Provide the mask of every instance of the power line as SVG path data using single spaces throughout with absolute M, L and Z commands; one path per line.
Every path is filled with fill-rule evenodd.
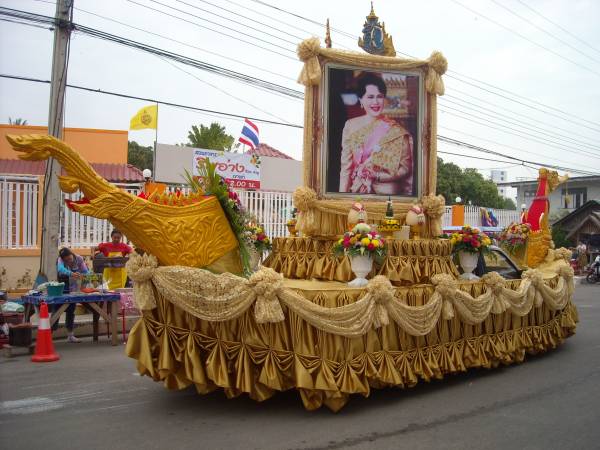
M 217 5 L 211 2 L 204 0 L 198 0 L 203 3 L 212 6 L 221 10 L 229 13 L 252 22 L 263 26 L 268 28 L 268 29 L 277 31 L 281 33 L 294 38 L 300 41 L 304 39 L 303 37 L 297 36 L 286 31 L 273 26 L 272 24 L 268 24 L 249 17 L 223 7 L 222 5 Z M 175 0 L 182 3 L 194 8 L 214 15 L 218 17 L 223 18 L 239 24 L 245 27 L 248 27 L 247 23 L 238 22 L 226 17 L 220 15 L 213 12 L 188 3 L 180 0 Z M 298 42 L 289 42 L 296 46 L 297 43 Z M 252 28 L 258 31 L 263 32 L 263 30 L 259 30 L 255 28 Z
M 448 103 L 452 105 L 456 105 L 486 116 L 492 117 L 499 121 L 513 125 L 519 126 L 525 130 L 529 130 L 542 135 L 558 139 L 561 141 L 569 141 L 573 143 L 581 145 L 594 151 L 600 151 L 600 148 L 573 138 L 555 133 L 540 127 L 534 126 L 529 126 L 517 121 L 506 115 L 494 112 L 488 108 L 482 107 L 469 102 L 459 101 L 455 101 L 443 98 L 438 102 L 443 106 Z M 576 151 L 586 155 L 600 157 L 600 153 L 596 154 L 583 150 L 576 150 Z M 470 104 L 475 106 L 468 106 L 462 103 Z M 492 111 L 491 113 L 486 111 Z
M 510 149 L 527 154 L 529 153 L 537 156 L 546 157 L 538 153 L 531 152 L 531 151 L 509 145 L 492 140 L 478 136 L 459 130 L 440 125 L 438 128 L 453 132 L 458 133 L 462 135 L 476 139 L 499 146 Z M 555 161 L 567 163 L 567 164 L 571 163 L 564 160 L 555 159 Z M 577 164 L 575 165 L 581 166 L 581 164 Z
M 529 5 L 524 2 L 520 0 L 517 0 L 519 3 L 527 8 L 535 14 L 550 23 L 581 43 L 585 45 L 596 52 L 600 53 L 600 50 L 594 47 L 585 41 L 581 39 L 563 27 L 556 23 L 551 20 L 537 11 Z
M 478 117 L 474 115 L 455 108 L 445 106 L 439 109 L 441 111 L 468 121 L 508 134 L 517 136 L 530 141 L 538 143 L 564 151 L 565 149 L 572 151 L 572 147 L 561 145 L 554 145 L 557 143 L 548 139 L 544 139 L 526 132 L 520 131 L 508 126 L 489 121 L 483 123 L 468 117 L 465 117 L 447 110 L 444 108 L 447 108 L 477 119 Z M 512 131 L 507 131 L 497 127 L 501 127 Z M 491 124 L 498 125 L 493 127 Z M 591 155 L 596 157 L 599 155 Z
M 123 98 L 146 101 L 146 102 L 162 104 L 168 106 L 226 117 L 245 118 L 258 122 L 289 127 L 293 128 L 302 129 L 302 125 L 279 122 L 261 118 L 253 117 L 202 108 L 165 101 L 152 98 L 136 96 L 110 91 L 98 89 L 94 89 L 82 86 L 67 84 L 67 87 L 88 92 L 103 94 Z M 584 173 L 594 175 L 598 175 L 592 172 L 566 167 L 547 164 L 524 160 L 508 155 L 461 141 L 459 140 L 439 135 L 436 137 L 441 141 L 473 150 L 502 157 L 522 164 L 529 164 L 553 168 L 560 170 L 565 170 L 577 173 Z M 27 77 L 4 74 L 0 74 L 0 78 L 4 78 L 32 82 L 49 84 L 51 81 Z M 507 163 L 512 161 L 497 161 Z
M 103 15 L 92 12 L 81 8 L 75 7 L 76 11 L 98 17 L 107 21 L 113 22 L 125 27 L 129 28 L 167 40 L 207 53 L 211 55 L 249 67 L 295 82 L 297 80 L 277 72 L 243 61 L 233 58 L 199 47 L 195 45 L 172 38 L 152 31 L 134 26 Z M 45 0 L 32 0 L 35 1 L 40 1 L 46 3 L 53 3 Z
M 129 39 L 71 22 L 70 26 L 75 30 L 90 36 L 116 43 L 179 62 L 213 73 L 243 82 L 252 86 L 265 88 L 288 96 L 302 99 L 304 95 L 301 91 L 288 88 L 284 86 L 228 69 L 198 60 L 179 54 L 158 48 Z M 30 20 L 37 23 L 43 23 L 54 24 L 54 18 L 47 16 L 41 15 L 0 7 L 0 15 L 5 15 Z
M 486 16 L 463 4 L 457 0 L 451 0 L 451 1 L 473 13 L 485 19 L 494 24 L 515 35 L 548 52 L 553 54 L 558 57 L 575 65 L 600 77 L 600 73 L 588 67 L 570 59 L 560 54 L 549 48 L 530 39 L 524 35 L 520 33 L 509 27 L 502 24 L 497 21 Z
M 253 121 L 270 124 L 302 129 L 304 126 L 287 123 L 279 122 L 267 119 L 218 111 L 165 101 L 159 100 L 152 98 L 135 96 L 111 91 L 90 88 L 82 86 L 70 84 L 66 84 L 68 88 L 90 92 L 103 94 L 123 98 L 146 101 L 146 102 L 162 104 L 168 106 L 218 115 L 243 119 L 247 118 Z M 0 78 L 4 78 L 41 83 L 50 84 L 50 80 L 44 80 L 28 77 L 17 76 L 4 74 L 0 74 Z
M 493 103 L 479 98 L 457 88 L 453 87 L 452 91 L 487 105 L 496 109 L 500 109 L 511 114 L 512 115 L 522 117 L 531 121 L 539 123 L 543 125 L 550 126 L 564 132 L 569 133 L 573 133 L 573 129 L 569 129 L 563 128 L 557 125 L 546 122 L 538 119 L 534 117 L 523 114 L 512 109 L 507 108 L 496 103 Z M 451 94 L 445 93 L 444 97 L 459 99 L 467 104 L 467 101 L 455 96 Z M 586 139 L 593 139 L 588 136 L 583 136 L 579 136 Z
M 569 47 L 577 52 L 594 61 L 600 64 L 600 60 L 597 59 L 579 50 L 579 49 L 567 42 L 534 23 L 530 20 L 522 16 L 514 11 L 508 7 L 502 4 L 496 0 L 490 0 L 498 6 L 509 12 L 511 14 L 515 16 L 547 35 L 561 43 Z
M 502 98 L 543 113 L 550 115 L 600 133 L 600 128 L 594 128 L 580 124 L 572 119 L 574 118 L 592 125 L 596 127 L 600 127 L 600 124 L 576 115 L 548 105 L 486 82 L 452 70 L 449 70 L 445 75 L 449 77 L 471 86 Z M 286 10 L 282 8 L 260 0 L 250 0 L 264 6 L 317 25 L 322 26 L 320 22 Z M 461 79 L 459 78 L 465 78 L 477 83 L 481 84 L 521 99 L 567 116 L 566 118 L 516 100 L 506 96 Z M 331 30 L 348 37 L 356 41 L 358 37 L 350 33 L 332 27 Z M 398 51 L 396 53 L 410 58 L 417 59 L 412 55 Z M 227 0 L 231 3 L 241 6 L 240 4 Z M 272 17 L 269 17 L 274 20 L 279 20 Z
M 450 144 L 470 149 L 479 151 L 483 153 L 491 154 L 497 156 L 503 157 L 514 161 L 518 161 L 522 163 L 548 167 L 553 168 L 559 170 L 564 170 L 576 172 L 581 173 L 586 173 L 590 175 L 599 175 L 596 173 L 588 171 L 578 170 L 562 166 L 547 164 L 540 164 L 536 162 L 522 159 L 503 154 L 495 151 L 478 146 L 455 139 L 443 136 L 438 135 L 437 138 L 441 141 Z M 506 160 L 501 162 L 507 162 Z
M 171 14 L 166 12 L 138 2 L 134 0 L 125 0 L 128 2 L 173 18 L 184 21 L 199 27 L 207 29 L 216 33 L 220 36 L 225 36 L 255 45 L 250 42 L 225 33 L 221 30 L 214 29 L 180 17 Z M 229 27 L 204 18 L 186 11 L 181 10 L 172 6 L 166 5 L 155 0 L 148 0 L 154 3 L 162 6 L 196 18 L 206 22 L 234 32 L 239 33 L 239 31 L 234 28 Z M 293 54 L 296 52 L 290 49 L 260 38 L 255 36 L 250 36 L 254 39 Z M 276 51 L 272 51 L 275 53 L 288 58 L 295 60 L 295 58 Z
M 259 111 L 275 118 L 283 122 L 290 123 L 290 122 L 278 116 L 255 105 L 241 98 L 236 96 L 225 90 L 219 87 L 214 84 L 202 79 L 196 75 L 178 66 L 174 63 L 166 59 L 161 58 L 162 60 L 176 69 L 194 78 L 202 83 L 207 85 L 220 92 Z

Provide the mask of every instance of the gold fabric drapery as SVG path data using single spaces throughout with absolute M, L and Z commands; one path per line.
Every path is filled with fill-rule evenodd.
M 182 389 L 194 384 L 199 393 L 207 393 L 221 387 L 229 398 L 245 393 L 257 401 L 267 400 L 278 391 L 296 388 L 306 408 L 311 410 L 325 405 L 335 411 L 343 407 L 351 394 L 369 395 L 371 388 L 398 387 L 412 387 L 420 380 L 427 381 L 474 367 L 491 367 L 523 361 L 526 352 L 535 353 L 554 348 L 575 331 L 577 311 L 569 301 L 562 310 L 553 310 L 546 304 L 532 308 L 528 314 L 521 316 L 509 313 L 491 314 L 479 324 L 471 325 L 461 320 L 458 314 L 448 320 L 440 320 L 430 332 L 423 336 L 412 336 L 394 321 L 354 338 L 348 338 L 324 332 L 310 325 L 293 311 L 287 310 L 284 322 L 257 324 L 252 308 L 236 318 L 226 322 L 209 322 L 187 313 L 156 292 L 158 296 L 157 307 L 146 311 L 130 333 L 126 353 L 136 359 L 139 372 L 163 383 L 168 389 Z M 316 289 L 303 291 L 314 304 L 327 308 L 339 308 L 356 302 L 362 294 L 359 290 L 344 290 L 333 293 Z M 431 300 L 426 288 L 400 288 L 407 305 L 419 307 Z M 460 287 L 472 297 L 481 296 L 486 289 L 484 283 L 466 283 Z M 507 288 L 514 289 L 520 282 L 507 282 Z M 549 283 L 551 288 L 557 284 L 554 280 Z
M 274 238 L 273 243 L 273 248 L 263 265 L 283 274 L 285 278 L 296 279 L 315 279 L 346 282 L 354 278 L 348 257 L 337 257 L 332 252 L 332 247 L 335 242 L 329 239 L 314 239 L 306 237 Z M 452 246 L 448 240 L 437 239 L 409 240 L 402 241 L 389 239 L 386 241 L 388 248 L 387 255 L 382 262 L 381 266 L 374 274 L 384 275 L 395 285 L 406 285 L 429 282 L 433 275 L 447 273 L 458 276 L 458 272 L 451 258 Z
M 334 200 L 318 199 L 316 193 L 313 189 L 305 187 L 298 187 L 293 194 L 294 205 L 298 211 L 296 228 L 307 236 L 318 237 L 324 237 L 339 236 L 349 229 L 347 216 L 355 201 L 338 199 Z M 437 238 L 442 232 L 441 222 L 445 209 L 445 201 L 442 195 L 428 195 L 422 197 L 421 201 L 425 212 L 426 222 L 422 235 L 428 238 Z M 385 218 L 387 203 L 371 201 L 363 204 L 367 217 L 367 221 L 371 223 L 377 223 Z M 394 218 L 404 224 L 406 215 L 412 204 L 400 202 L 393 202 Z
M 563 261 L 556 261 L 550 269 L 527 271 L 523 280 L 506 281 L 491 273 L 479 282 L 459 282 L 448 275 L 436 275 L 432 285 L 393 288 L 384 277 L 375 277 L 365 289 L 351 289 L 340 283 L 285 280 L 268 269 L 262 269 L 247 281 L 229 274 L 217 275 L 198 269 L 179 267 L 157 267 L 151 256 L 142 261 L 134 259 L 128 270 L 136 281 L 136 299 L 144 288 L 154 301 L 141 300 L 145 306 L 143 317 L 131 331 L 127 348 L 128 355 L 138 360 L 138 370 L 171 388 L 178 389 L 194 384 L 201 394 L 222 387 L 229 397 L 247 392 L 255 400 L 266 400 L 278 390 L 297 388 L 306 407 L 311 410 L 324 404 L 336 411 L 343 406 L 352 392 L 368 395 L 371 387 L 412 386 L 420 379 L 428 380 L 471 367 L 491 367 L 524 359 L 525 351 L 536 352 L 554 347 L 574 331 L 577 314 L 570 302 L 573 284 L 572 271 Z

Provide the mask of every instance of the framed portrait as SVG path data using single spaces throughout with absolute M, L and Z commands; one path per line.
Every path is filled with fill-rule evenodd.
M 423 147 L 427 100 L 424 91 L 424 72 L 418 69 L 399 71 L 380 71 L 375 69 L 330 63 L 326 63 L 323 69 L 323 83 L 321 87 L 321 111 L 323 115 L 323 132 L 321 142 L 319 168 L 319 191 L 326 197 L 360 197 L 366 200 L 392 197 L 399 200 L 404 199 L 408 200 L 420 197 L 424 189 L 424 164 L 426 160 Z

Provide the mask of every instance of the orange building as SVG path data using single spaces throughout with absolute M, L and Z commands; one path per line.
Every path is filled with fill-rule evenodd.
M 64 141 L 74 148 L 86 160 L 91 163 L 127 164 L 128 131 L 120 130 L 109 130 L 78 128 L 64 128 Z M 7 134 L 48 134 L 48 127 L 36 126 L 21 126 L 0 124 L 0 159 L 18 159 L 17 153 L 11 148 L 9 142 L 5 138 Z

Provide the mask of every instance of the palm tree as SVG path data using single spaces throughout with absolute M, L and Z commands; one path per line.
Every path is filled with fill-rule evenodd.
M 23 126 L 27 125 L 27 120 L 26 120 L 19 118 L 13 119 L 9 117 L 9 125 L 12 125 Z
M 231 151 L 234 140 L 233 136 L 226 134 L 225 127 L 216 122 L 212 122 L 209 127 L 207 127 L 201 124 L 199 129 L 196 125 L 192 126 L 188 134 L 188 141 L 187 146 L 212 150 Z

